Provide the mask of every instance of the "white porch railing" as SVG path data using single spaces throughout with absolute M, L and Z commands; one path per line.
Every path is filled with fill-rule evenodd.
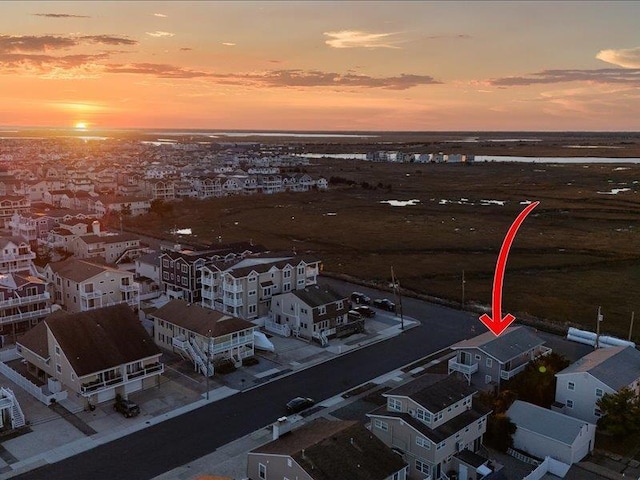
M 478 371 L 479 366 L 477 362 L 469 365 L 460 363 L 458 362 L 456 356 L 448 361 L 448 367 L 449 371 L 457 371 L 467 375 L 470 375 Z
M 286 324 L 278 324 L 272 320 L 266 319 L 265 322 L 265 329 L 270 332 L 275 333 L 282 336 L 287 337 L 291 336 L 291 328 Z
M 27 296 L 12 298 L 7 299 L 0 301 L 0 308 L 27 304 L 41 301 L 45 301 L 50 299 L 50 292 L 46 292 L 41 294 Z
M 254 342 L 253 334 L 243 336 L 234 338 L 230 341 L 219 343 L 212 343 L 210 349 L 212 354 L 218 354 L 231 348 L 249 344 Z
M 26 320 L 35 318 L 39 317 L 43 317 L 51 313 L 51 307 L 47 307 L 42 309 L 10 315 L 0 317 L 0 324 L 11 323 L 17 321 Z

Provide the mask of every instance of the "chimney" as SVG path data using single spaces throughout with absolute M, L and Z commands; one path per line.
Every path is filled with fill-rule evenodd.
M 95 219 L 92 223 L 92 228 L 93 234 L 98 235 L 100 234 L 100 222 L 96 220 Z

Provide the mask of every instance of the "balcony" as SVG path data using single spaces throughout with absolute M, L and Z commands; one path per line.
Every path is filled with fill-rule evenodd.
M 223 301 L 224 305 L 232 307 L 239 307 L 243 305 L 243 301 L 242 298 L 236 298 L 228 296 L 223 296 Z
M 84 396 L 89 396 L 101 391 L 116 387 L 128 383 L 132 381 L 146 378 L 163 373 L 164 371 L 164 364 L 158 362 L 147 366 L 141 369 L 126 375 L 119 374 L 117 376 L 107 380 L 96 380 L 81 384 L 81 394 Z
M 460 363 L 458 362 L 456 356 L 448 361 L 448 366 L 449 372 L 457 371 L 462 373 L 466 375 L 470 375 L 478 371 L 478 363 L 474 363 L 469 365 Z
M 0 301 L 0 308 L 4 308 L 14 306 L 25 305 L 37 302 L 50 300 L 50 295 L 48 291 L 44 293 L 35 295 L 20 297 L 11 298 L 4 300 Z
M 164 371 L 164 364 L 160 363 L 149 365 L 142 369 L 127 374 L 127 379 L 130 380 L 140 378 L 145 378 L 152 375 L 158 374 L 162 374 Z
M 244 345 L 252 344 L 255 341 L 252 333 L 251 334 L 234 338 L 232 340 L 225 342 L 212 344 L 210 348 L 210 353 L 211 355 L 220 353 L 229 350 L 234 347 L 238 347 Z
M 87 292 L 81 292 L 80 295 L 81 298 L 87 300 L 93 299 L 97 299 L 102 297 L 102 291 L 100 290 L 93 290 L 95 291 Z
M 226 282 L 224 283 L 223 284 L 223 289 L 225 292 L 234 293 L 239 293 L 243 292 L 243 288 L 242 284 L 238 283 L 230 283 Z
M 29 253 L 19 254 L 6 254 L 0 255 L 0 261 L 24 261 L 29 260 L 27 261 L 33 260 L 36 258 L 36 254 L 33 252 L 27 252 Z
M 210 275 L 202 275 L 201 280 L 202 285 L 205 286 L 212 287 L 214 284 L 214 277 Z
M 4 316 L 0 316 L 0 324 L 4 324 L 33 319 L 43 317 L 51 313 L 51 307 L 47 307 L 42 309 L 10 315 Z
M 122 292 L 139 292 L 140 290 L 140 284 L 136 282 L 126 285 L 122 284 L 120 288 Z

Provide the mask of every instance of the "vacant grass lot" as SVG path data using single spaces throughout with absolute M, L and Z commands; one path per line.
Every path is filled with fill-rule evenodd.
M 489 305 L 496 258 L 507 229 L 528 200 L 541 202 L 520 228 L 509 257 L 504 286 L 503 309 L 517 315 L 524 313 L 557 322 L 572 322 L 593 329 L 599 304 L 604 314 L 603 332 L 626 336 L 632 311 L 640 312 L 640 300 L 636 294 L 640 281 L 640 199 L 639 190 L 640 167 L 636 165 L 576 165 L 480 163 L 472 165 L 372 163 L 361 161 L 318 160 L 316 165 L 305 168 L 310 174 L 355 181 L 354 185 L 333 182 L 330 191 L 178 202 L 164 218 L 153 215 L 126 220 L 129 228 L 143 233 L 169 237 L 171 228 L 193 228 L 193 236 L 181 238 L 183 242 L 226 242 L 251 239 L 274 250 L 285 249 L 313 253 L 323 260 L 325 269 L 388 285 L 391 265 L 404 288 L 452 300 L 461 300 L 461 276 L 464 269 L 466 282 L 466 300 Z M 380 202 L 392 200 L 420 200 L 415 206 L 396 207 Z M 597 193 L 627 188 L 616 195 Z M 640 327 L 634 339 L 640 341 Z

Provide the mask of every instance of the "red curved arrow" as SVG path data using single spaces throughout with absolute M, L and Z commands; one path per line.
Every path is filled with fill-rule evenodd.
M 502 289 L 507 259 L 509 251 L 518 230 L 528 214 L 540 203 L 538 202 L 533 202 L 526 207 L 517 217 L 509 229 L 501 247 L 497 262 L 494 276 L 492 300 L 492 317 L 485 314 L 479 317 L 480 321 L 492 331 L 497 337 L 516 319 L 513 315 L 507 314 L 502 318 Z

